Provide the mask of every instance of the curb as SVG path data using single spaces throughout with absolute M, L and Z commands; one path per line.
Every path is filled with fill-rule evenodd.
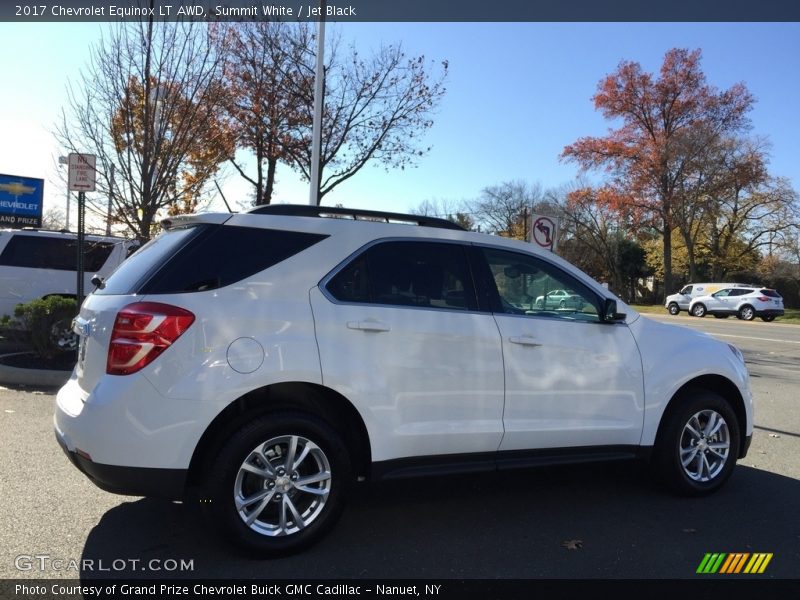
M 44 387 L 59 387 L 66 383 L 71 375 L 72 371 L 66 371 L 46 369 L 33 369 L 14 367 L 0 364 L 0 384 L 20 385 Z M 0 355 L 0 358 L 24 353 L 18 352 Z

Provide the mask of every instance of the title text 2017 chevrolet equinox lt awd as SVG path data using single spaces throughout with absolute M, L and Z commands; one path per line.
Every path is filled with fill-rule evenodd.
M 559 462 L 637 457 L 649 459 L 664 481 L 680 493 L 699 495 L 720 489 L 748 448 L 753 429 L 753 402 L 742 354 L 737 348 L 693 331 L 643 318 L 574 266 L 527 243 L 462 230 L 449 222 L 431 218 L 340 209 L 277 205 L 238 214 L 198 214 L 171 219 L 161 234 L 126 261 L 85 301 L 73 326 L 80 337 L 79 359 L 71 378 L 58 393 L 54 420 L 56 436 L 75 466 L 104 490 L 132 495 L 199 498 L 214 522 L 233 542 L 263 555 L 285 554 L 309 545 L 333 526 L 353 480 L 502 469 Z M 538 306 L 536 300 L 557 289 L 568 289 L 579 301 L 562 306 Z

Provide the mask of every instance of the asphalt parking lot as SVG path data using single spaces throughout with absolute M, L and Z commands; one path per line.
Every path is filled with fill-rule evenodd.
M 304 554 L 277 560 L 256 560 L 242 556 L 216 540 L 194 507 L 163 501 L 113 496 L 96 488 L 67 462 L 54 440 L 51 427 L 53 390 L 0 389 L 0 490 L 0 578 L 157 577 L 252 578 L 435 578 L 692 578 L 705 552 L 767 552 L 775 554 L 762 578 L 800 578 L 800 360 L 800 326 L 654 315 L 656 319 L 702 329 L 740 347 L 745 354 L 757 400 L 755 437 L 749 453 L 722 492 L 705 499 L 678 498 L 665 493 L 648 478 L 644 465 L 623 463 L 403 481 L 359 486 L 334 532 Z M 86 559 L 123 568 L 101 573 L 69 569 L 69 561 Z M 191 571 L 164 570 L 179 561 L 191 562 Z M 142 571 L 143 564 L 162 568 Z M 45 554 L 49 559 L 25 559 Z

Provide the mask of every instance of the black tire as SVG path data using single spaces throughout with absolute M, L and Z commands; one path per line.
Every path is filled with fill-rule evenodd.
M 666 414 L 659 430 L 654 450 L 654 465 L 663 483 L 679 494 L 693 496 L 709 494 L 719 489 L 731 475 L 738 457 L 740 445 L 740 428 L 735 414 L 729 403 L 717 393 L 702 389 L 689 389 L 676 400 L 679 404 Z M 691 433 L 690 426 L 701 435 L 714 432 L 714 427 L 720 425 L 715 434 L 700 438 Z M 718 420 L 712 423 L 710 418 L 713 413 L 724 422 L 721 426 Z M 725 452 L 724 459 L 714 452 Z M 685 467 L 682 458 L 690 461 Z M 721 447 L 727 443 L 727 452 Z
M 562 309 L 564 309 L 566 306 L 566 302 L 565 300 L 561 300 L 559 304 L 559 308 Z
M 729 318 L 730 315 L 728 314 L 714 313 L 714 317 L 720 319 L 725 319 Z
M 696 317 L 700 317 L 701 318 L 706 316 L 707 310 L 704 304 L 698 303 L 693 306 L 691 310 L 691 314 Z
M 668 309 L 669 314 L 674 316 L 679 314 L 680 310 L 679 306 L 674 302 L 673 302 L 669 304 Z
M 738 315 L 741 320 L 751 321 L 756 317 L 756 311 L 751 305 L 745 305 L 739 308 Z
M 224 444 L 221 451 L 213 461 L 203 489 L 202 503 L 213 524 L 226 539 L 247 551 L 264 557 L 283 556 L 297 552 L 316 542 L 332 528 L 340 515 L 353 478 L 350 458 L 339 434 L 324 421 L 313 415 L 292 412 L 267 414 L 242 427 Z M 293 473 L 281 473 L 280 469 L 288 467 L 289 447 L 295 439 L 296 458 L 307 452 L 302 462 L 294 462 Z M 312 493 L 294 487 L 294 482 L 314 475 L 324 477 L 327 472 L 327 479 L 308 483 L 304 488 L 316 490 Z M 263 474 L 255 474 L 242 468 L 246 463 Z M 252 525 L 245 522 L 247 517 L 253 517 Z
M 760 318 L 765 322 L 771 322 L 775 320 L 775 316 L 773 315 L 766 315 L 761 317 Z

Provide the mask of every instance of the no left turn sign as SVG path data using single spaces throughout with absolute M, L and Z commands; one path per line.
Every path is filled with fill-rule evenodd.
M 532 239 L 534 243 L 545 249 L 553 250 L 555 244 L 557 228 L 555 221 L 549 217 L 543 216 L 535 216 L 533 221 L 532 232 Z

